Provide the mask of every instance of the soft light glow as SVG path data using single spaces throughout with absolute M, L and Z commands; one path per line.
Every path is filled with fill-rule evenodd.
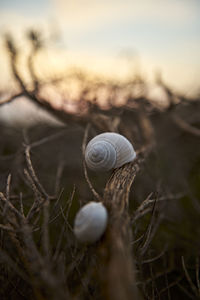
M 155 72 L 160 71 L 165 81 L 174 88 L 189 95 L 196 93 L 199 88 L 200 66 L 200 20 L 199 16 L 200 8 L 200 2 L 196 0 L 167 0 L 151 0 L 125 1 L 121 0 L 99 1 L 84 0 L 67 1 L 63 0 L 21 1 L 15 1 L 7 0 L 0 3 L 0 21 L 1 33 L 9 31 L 13 34 L 20 48 L 24 50 L 27 46 L 24 39 L 25 31 L 31 28 L 41 29 L 46 39 L 51 40 L 49 48 L 37 58 L 38 66 L 37 71 L 43 77 L 48 77 L 52 75 L 60 76 L 73 67 L 79 66 L 88 71 L 110 77 L 124 78 L 132 74 L 140 74 L 150 81 L 154 79 Z M 5 51 L 1 40 L 0 47 L 0 60 L 1 72 L 5 75 L 0 78 L 0 86 L 8 86 L 11 76 Z

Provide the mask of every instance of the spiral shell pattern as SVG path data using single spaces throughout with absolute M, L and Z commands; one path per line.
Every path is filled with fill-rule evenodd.
M 100 239 L 100 238 L 103 234 L 105 230 L 106 229 L 108 216 L 107 211 L 103 204 L 100 202 L 89 202 L 89 203 L 85 205 L 80 209 L 75 218 L 74 227 L 74 233 L 78 241 L 84 243 L 93 243 Z
M 112 169 L 117 168 L 135 159 L 136 154 L 131 143 L 123 136 L 119 134 L 110 132 L 98 135 L 91 140 L 88 144 L 86 148 L 85 155 L 85 159 L 87 166 L 91 169 L 95 171 L 107 171 Z

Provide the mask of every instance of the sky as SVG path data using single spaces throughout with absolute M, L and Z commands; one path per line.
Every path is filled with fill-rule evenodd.
M 23 36 L 25 30 L 32 27 L 40 29 L 47 35 L 54 35 L 59 37 L 51 48 L 54 57 L 51 66 L 59 69 L 68 64 L 79 65 L 91 71 L 122 77 L 131 72 L 139 73 L 149 80 L 153 80 L 156 72 L 161 72 L 164 80 L 172 87 L 189 95 L 199 90 L 200 66 L 200 0 L 87 0 L 75 0 L 71 1 L 65 0 L 0 0 L 0 35 L 8 31 L 14 34 L 15 38 L 23 45 Z M 2 44 L 0 42 L 0 71 L 4 74 L 3 79 L 0 73 L 0 81 L 6 82 L 9 72 Z

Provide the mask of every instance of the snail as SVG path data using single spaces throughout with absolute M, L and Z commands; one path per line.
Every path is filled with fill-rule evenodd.
M 119 134 L 111 132 L 106 132 L 108 133 L 103 133 L 98 135 L 91 140 L 88 144 L 85 151 L 85 160 L 88 167 L 89 168 L 94 171 L 106 171 L 117 168 L 125 164 L 134 160 L 136 156 L 136 154 L 131 143 L 123 136 Z
M 82 243 L 93 243 L 100 239 L 100 238 L 103 234 L 105 230 L 107 225 L 108 215 L 107 211 L 104 205 L 100 202 L 95 202 L 91 201 L 80 209 L 75 218 L 74 225 L 74 233 L 78 241 Z

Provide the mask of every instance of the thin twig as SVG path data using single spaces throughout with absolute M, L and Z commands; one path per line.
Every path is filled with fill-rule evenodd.
M 142 240 L 144 236 L 144 235 L 143 233 L 140 237 L 135 240 L 134 239 L 131 243 L 132 245 L 136 244 Z
M 9 202 L 10 200 L 10 190 L 11 178 L 11 174 L 9 174 L 7 179 L 6 192 L 6 197 Z
M 42 237 L 43 244 L 43 248 L 45 256 L 45 259 L 48 264 L 49 262 L 50 255 L 49 232 L 49 201 L 48 199 L 44 202 L 43 209 L 43 224 L 42 229 L 43 239 Z
M 155 276 L 153 270 L 152 264 L 149 264 L 150 273 L 152 281 L 151 279 L 151 288 L 152 290 L 151 299 L 155 299 L 156 297 L 155 293 L 159 294 L 158 293 L 158 292 L 155 282 Z
M 12 212 L 21 219 L 23 219 L 23 217 L 19 211 L 12 205 L 10 201 L 9 202 L 1 191 L 0 193 L 0 198 L 9 208 Z
M 66 133 L 68 129 L 68 128 L 69 127 L 65 128 L 59 132 L 43 138 L 35 142 L 29 144 L 29 148 L 32 149 L 40 146 L 46 143 L 54 141 L 54 140 L 59 138 L 66 134 Z
M 190 297 L 189 298 L 194 300 L 194 295 L 189 292 L 184 286 L 179 283 L 177 283 L 177 286 L 188 296 L 186 297 Z
M 89 187 L 95 198 L 99 201 L 101 201 L 101 197 L 100 196 L 96 191 L 93 186 L 89 178 L 87 171 L 87 169 L 85 161 L 85 153 L 86 145 L 88 137 L 89 130 L 90 126 L 90 125 L 89 123 L 86 127 L 83 140 L 82 147 L 83 163 L 84 174 L 85 176 L 86 182 L 87 182 Z
M 34 92 L 37 93 L 39 88 L 39 84 L 40 85 L 35 71 L 34 64 L 34 59 L 39 49 L 39 46 L 38 48 L 32 40 L 32 48 L 28 58 L 28 69 L 30 74 L 33 81 L 34 87 Z
M 150 200 L 151 197 L 153 193 L 151 192 L 147 197 L 140 205 L 135 212 L 134 215 L 132 222 L 132 223 L 136 221 L 140 216 L 142 214 L 146 207 L 150 205 L 150 203 L 153 203 L 154 205 L 155 201 L 156 200 Z
M 2 229 L 6 231 L 10 231 L 15 232 L 17 231 L 12 228 L 12 227 L 1 224 L 0 225 L 0 229 Z
M 155 214 L 156 210 L 155 209 L 156 205 L 156 201 L 154 201 L 154 205 L 153 205 L 151 218 L 149 223 L 145 234 L 146 238 L 144 243 L 142 247 L 140 249 L 140 255 L 143 256 L 148 248 L 149 245 L 151 241 L 153 236 L 152 235 L 152 229 L 155 218 Z
M 33 167 L 30 155 L 30 146 L 26 146 L 25 149 L 25 155 L 28 168 L 28 169 L 33 180 L 42 194 L 47 198 L 49 198 L 49 196 L 46 192 L 42 185 L 41 184 L 37 176 L 36 175 L 36 174 Z
M 168 286 L 164 288 L 159 291 L 159 296 L 163 293 L 170 289 L 171 288 L 179 283 L 183 278 L 183 276 L 178 277 L 175 281 L 174 281 L 169 284 L 168 285 Z
M 59 235 L 58 240 L 56 244 L 56 248 L 53 256 L 53 261 L 56 261 L 58 258 L 61 246 L 62 241 L 63 239 L 64 233 L 66 229 L 66 226 L 62 226 L 61 231 Z
M 198 291 L 196 287 L 192 281 L 192 280 L 186 268 L 185 263 L 184 257 L 182 255 L 181 260 L 183 269 L 187 280 L 190 286 L 192 291 L 193 291 L 194 295 L 196 295 L 198 298 L 199 294 Z
M 17 265 L 15 261 L 13 261 L 13 260 L 1 247 L 0 249 L 0 260 L 1 264 L 3 262 L 7 264 L 5 265 L 9 265 L 11 268 L 12 269 L 24 280 L 28 283 L 30 282 L 28 281 L 30 281 L 28 277 Z
M 178 116 L 174 114 L 172 115 L 172 119 L 179 128 L 186 132 L 198 137 L 200 137 L 200 129 L 197 128 L 193 126 L 186 122 Z
M 168 274 L 166 272 L 165 275 L 165 281 L 167 289 L 167 292 L 168 300 L 171 300 L 171 295 L 170 291 L 169 286 Z M 166 270 L 167 266 L 166 256 L 163 257 L 164 263 L 164 270 Z
M 0 106 L 4 106 L 3 105 L 11 103 L 11 102 L 20 97 L 24 96 L 24 94 L 25 93 L 22 92 L 18 93 L 14 95 L 13 95 L 10 97 L 1 101 L 0 102 Z
M 55 211 L 54 211 L 59 202 L 60 201 L 64 191 L 64 188 L 62 188 L 54 204 L 53 205 L 51 215 L 50 213 L 50 219 L 49 223 L 53 222 L 54 219 L 55 221 L 55 216 L 54 218 L 53 216 Z M 51 219 L 52 216 L 53 218 Z
M 20 201 L 20 211 L 23 216 L 24 216 L 24 212 L 23 201 L 23 195 L 21 191 L 20 193 L 19 199 Z
M 157 260 L 163 256 L 165 254 L 167 247 L 165 246 L 161 253 L 156 256 L 152 258 L 148 259 L 142 261 L 141 264 L 144 264 L 151 263 Z
M 55 252 L 53 258 L 53 260 L 57 260 L 57 256 L 58 257 L 61 245 L 64 233 L 66 229 L 66 226 L 62 226 L 61 232 L 58 240 Z M 71 207 L 75 192 L 75 184 L 73 188 L 72 194 L 68 202 L 68 206 L 65 216 L 65 220 L 68 220 L 68 217 Z M 64 216 L 63 210 L 61 210 L 61 212 Z
M 60 206 L 61 213 L 63 218 L 64 218 L 65 222 L 70 230 L 72 233 L 73 231 L 73 230 L 66 217 L 63 210 L 62 206 Z
M 25 168 L 24 170 L 24 174 L 25 174 L 28 181 L 29 182 L 32 189 L 34 193 L 35 197 L 34 196 L 34 201 L 27 214 L 27 220 L 29 220 L 34 216 L 36 212 L 43 202 L 44 201 L 39 190 L 38 190 L 36 185 L 29 173 Z
M 68 220 L 68 216 L 72 205 L 72 203 L 75 193 L 75 184 L 73 187 L 72 193 L 68 202 L 68 207 L 66 213 L 66 217 Z
M 196 260 L 196 265 L 195 263 L 196 271 L 196 278 L 197 286 L 199 295 L 200 297 L 200 276 L 199 272 L 200 268 L 199 258 L 197 255 Z
M 166 269 L 163 271 L 158 272 L 154 275 L 154 279 L 157 279 L 163 276 L 165 276 L 165 274 L 169 274 L 174 271 L 174 269 L 170 267 L 171 268 Z M 145 282 L 140 283 L 143 284 L 143 283 L 145 284 L 149 284 L 152 280 L 151 276 L 150 278 L 146 279 Z
M 60 188 L 61 182 L 62 172 L 63 174 L 64 168 L 64 161 L 60 161 L 62 162 L 59 162 L 57 169 L 55 181 L 55 189 L 54 187 L 55 194 L 57 194 Z
M 3 214 L 1 215 L 5 216 L 7 212 L 8 207 L 8 203 L 10 200 L 10 188 L 11 178 L 11 174 L 9 174 L 7 178 L 6 191 L 6 196 L 7 202 L 4 207 Z
M 134 213 L 134 215 L 132 218 L 131 222 L 133 223 L 135 222 L 146 214 L 150 212 L 152 210 L 152 206 L 155 202 L 155 199 L 150 199 L 152 192 L 140 205 L 136 210 Z M 159 202 L 171 200 L 179 199 L 185 195 L 185 193 L 179 193 L 177 194 L 173 195 L 168 195 L 157 198 L 156 200 L 157 204 Z

